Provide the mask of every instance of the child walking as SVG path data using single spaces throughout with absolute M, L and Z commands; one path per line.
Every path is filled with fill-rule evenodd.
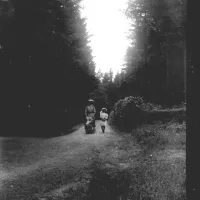
M 100 117 L 101 121 L 100 124 L 103 134 L 105 131 L 105 129 L 108 118 L 107 109 L 106 108 L 102 108 L 100 112 Z

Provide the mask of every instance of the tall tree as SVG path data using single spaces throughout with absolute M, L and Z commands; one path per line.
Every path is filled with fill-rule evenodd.
M 95 76 L 95 67 L 91 53 L 91 49 L 88 45 L 88 34 L 86 29 L 85 20 L 81 18 L 79 5 L 80 1 L 70 0 L 46 0 L 42 1 L 36 0 L 17 0 L 9 0 L 12 6 L 13 14 L 11 15 L 7 11 L 3 26 L 0 25 L 0 43 L 3 48 L 0 51 L 1 62 L 3 78 L 5 88 L 2 96 L 5 98 L 4 107 L 12 113 L 21 113 L 25 115 L 30 110 L 28 106 L 31 103 L 33 112 L 42 113 L 45 115 L 36 115 L 44 121 L 51 118 L 58 121 L 56 112 L 65 108 L 71 113 L 77 113 L 76 119 L 80 118 L 84 109 L 85 103 L 90 92 L 95 89 L 97 82 Z M 3 18 L 0 15 L 0 20 Z
M 132 84 L 134 80 L 141 79 L 140 84 L 138 85 L 141 95 L 146 95 L 151 100 L 159 99 L 158 97 L 162 96 L 167 99 L 163 92 L 167 87 L 168 91 L 174 85 L 179 85 L 176 90 L 177 92 L 182 90 L 180 84 L 182 84 L 183 76 L 177 74 L 183 74 L 184 70 L 181 63 L 186 58 L 182 55 L 179 54 L 184 51 L 179 48 L 182 44 L 184 50 L 185 35 L 184 37 L 185 5 L 186 1 L 182 0 L 170 1 L 171 0 L 163 1 L 153 0 L 149 1 L 145 0 L 139 1 L 134 1 L 130 0 L 128 8 L 126 11 L 127 16 L 133 20 L 135 28 L 131 35 L 132 39 L 133 48 L 128 49 L 127 53 L 126 62 L 127 62 L 125 71 L 128 78 Z M 176 64 L 169 64 L 173 62 L 175 63 L 173 55 L 176 55 Z M 176 78 L 172 78 L 171 72 L 176 74 Z M 179 66 L 179 68 L 175 69 L 175 66 Z M 158 102 L 163 102 L 160 98 Z M 177 93 L 176 98 L 178 100 L 178 95 Z M 143 89 L 140 87 L 144 85 Z M 175 97 L 173 102 L 175 102 Z

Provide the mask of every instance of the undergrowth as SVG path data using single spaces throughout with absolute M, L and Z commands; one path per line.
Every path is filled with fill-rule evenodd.
M 155 124 L 149 125 L 144 125 L 132 132 L 132 139 L 137 141 L 137 142 L 141 147 L 143 153 L 141 153 L 131 161 L 131 167 L 122 171 L 116 170 L 112 173 L 101 168 L 101 164 L 94 166 L 94 171 L 84 200 L 100 199 L 111 200 L 128 200 L 132 199 L 137 200 L 186 200 L 185 182 L 186 176 L 185 167 L 186 126 L 185 122 L 181 123 L 181 124 L 175 121 L 172 121 L 167 123 L 155 122 Z M 127 154 L 131 154 L 131 150 L 127 149 Z
M 152 125 L 145 125 L 139 128 L 133 132 L 134 137 L 141 146 L 144 152 L 143 157 L 140 157 L 140 166 L 132 169 L 133 179 L 132 188 L 133 186 L 133 191 L 130 195 L 132 198 L 142 200 L 142 199 L 163 200 L 186 200 L 185 183 L 186 174 L 185 169 L 185 158 L 186 136 L 186 126 L 185 122 L 181 123 L 181 124 L 175 121 L 173 121 L 163 124 L 158 122 Z M 139 181 L 136 174 L 140 174 L 140 180 L 139 187 L 134 185 Z
M 160 105 L 156 105 L 150 102 L 146 102 L 142 97 L 136 97 L 130 96 L 120 100 L 115 104 L 109 116 L 109 124 L 113 126 L 116 126 L 119 130 L 123 131 L 127 131 L 129 132 L 132 128 L 136 128 L 140 126 L 140 125 L 144 123 L 147 124 L 151 124 L 155 121 L 156 121 L 160 120 L 164 122 L 168 122 L 174 119 L 180 121 L 178 122 L 182 122 L 187 119 L 186 118 L 186 105 L 183 101 L 180 105 L 175 105 L 171 107 L 166 108 L 166 107 Z
M 158 148 L 158 147 L 162 149 L 166 147 L 166 145 L 174 145 L 174 148 L 180 148 L 181 144 L 181 148 L 185 148 L 185 143 L 186 137 L 185 139 L 186 126 L 185 122 L 181 123 L 181 124 L 176 121 L 177 120 L 173 120 L 164 124 L 160 121 L 156 122 L 155 121 L 153 125 L 144 125 L 139 128 L 135 130 L 133 130 L 134 137 L 138 143 L 146 147 L 147 148 Z M 183 134 L 179 134 L 180 131 Z

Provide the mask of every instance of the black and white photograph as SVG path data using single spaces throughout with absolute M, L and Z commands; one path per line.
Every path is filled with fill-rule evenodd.
M 183 0 L 0 0 L 0 105 L 1 122 L 0 129 L 0 200 L 186 200 L 186 188 L 187 184 L 186 173 L 186 135 L 187 69 L 194 70 L 191 61 L 191 54 L 188 50 L 186 41 L 187 1 Z

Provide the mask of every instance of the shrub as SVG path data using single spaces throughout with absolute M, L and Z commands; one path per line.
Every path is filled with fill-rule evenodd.
M 146 147 L 145 151 L 148 150 L 152 149 L 156 147 L 158 148 L 159 146 L 162 147 L 164 147 L 162 146 L 168 143 L 167 137 L 166 139 L 163 134 L 160 134 L 160 127 L 162 126 L 158 121 L 156 124 L 148 126 L 146 125 L 142 127 L 139 128 L 141 129 L 137 129 L 137 130 L 134 134 L 134 136 L 137 142 L 142 145 Z
M 113 124 L 117 124 L 117 125 L 120 129 L 127 130 L 131 130 L 131 129 L 136 127 L 139 124 L 141 115 L 141 110 L 139 107 L 140 102 L 141 104 L 141 100 L 138 99 L 137 104 L 135 103 L 136 101 L 133 96 L 129 97 L 126 97 L 126 98 L 122 100 L 122 99 L 120 100 L 114 105 L 113 110 L 110 115 L 110 118 L 109 123 Z
M 144 110 L 145 111 L 154 110 L 158 110 L 162 109 L 162 106 L 160 105 L 156 105 L 152 103 L 148 102 L 145 102 L 143 98 L 144 97 L 137 96 L 139 97 L 132 97 L 133 102 L 134 101 L 136 105 L 140 107 L 140 109 Z
M 159 120 L 163 122 L 170 121 L 173 119 L 175 119 L 181 122 L 186 118 L 185 108 L 186 106 L 184 102 L 180 105 L 176 106 L 175 105 L 173 109 L 165 109 L 160 105 L 156 105 L 152 103 L 148 102 L 145 102 L 143 98 L 143 97 L 138 96 L 138 97 L 129 96 L 131 97 L 126 97 L 125 99 L 121 99 L 114 105 L 113 109 L 110 114 L 109 121 L 110 124 L 116 126 L 120 129 L 122 130 L 129 131 L 134 128 L 136 128 L 138 124 L 145 123 L 152 123 Z

